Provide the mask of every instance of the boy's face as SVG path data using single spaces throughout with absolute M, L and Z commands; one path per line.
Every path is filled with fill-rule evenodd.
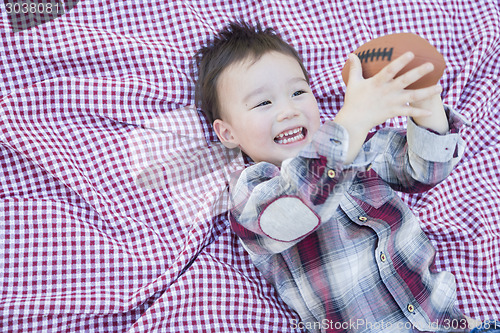
M 291 56 L 276 52 L 268 52 L 256 61 L 250 58 L 230 66 L 223 71 L 219 78 L 217 89 L 221 110 L 222 119 L 214 120 L 214 128 L 221 142 L 228 147 L 232 148 L 239 147 L 256 162 L 266 161 L 279 166 L 287 158 L 295 157 L 302 148 L 311 141 L 313 135 L 320 126 L 320 120 L 317 102 L 296 59 Z

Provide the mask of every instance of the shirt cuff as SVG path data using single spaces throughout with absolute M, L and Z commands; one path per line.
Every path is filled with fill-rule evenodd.
M 349 136 L 347 130 L 342 126 L 332 121 L 327 121 L 322 125 L 314 135 L 311 143 L 300 152 L 300 157 L 311 158 L 315 158 L 326 157 L 327 161 L 327 165 L 329 168 L 342 169 L 347 155 L 348 149 Z
M 407 137 L 409 149 L 414 153 L 424 159 L 433 162 L 446 162 L 451 160 L 456 157 L 459 146 L 461 142 L 461 138 L 458 133 L 461 126 L 471 124 L 465 118 L 449 107 L 445 105 L 445 110 L 448 116 L 449 124 L 449 131 L 445 134 L 441 135 L 433 131 L 419 126 L 410 118 L 408 119 L 407 126 Z

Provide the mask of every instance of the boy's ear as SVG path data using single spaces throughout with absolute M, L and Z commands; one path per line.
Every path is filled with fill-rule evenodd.
M 213 123 L 213 127 L 218 137 L 221 142 L 226 148 L 233 149 L 238 147 L 239 145 L 236 139 L 233 135 L 232 130 L 230 124 L 220 119 L 216 119 Z

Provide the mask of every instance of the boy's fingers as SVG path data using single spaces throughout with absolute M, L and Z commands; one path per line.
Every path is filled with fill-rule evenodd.
M 394 109 L 395 114 L 392 116 L 401 116 L 420 117 L 429 116 L 433 111 L 419 107 L 418 102 L 427 100 L 433 96 L 440 94 L 443 88 L 439 85 L 429 87 L 415 90 L 407 90 L 397 98 L 398 100 L 399 106 Z
M 413 103 L 428 99 L 434 95 L 439 94 L 442 92 L 442 86 L 440 85 L 435 85 L 428 87 L 419 89 L 411 90 L 406 90 L 404 94 L 401 97 L 403 104 L 409 103 Z
M 394 79 L 401 87 L 405 88 L 413 83 L 417 81 L 427 74 L 433 71 L 434 67 L 432 63 L 426 63 L 424 64 L 412 69 L 406 73 Z
M 353 54 L 349 54 L 349 63 L 350 61 L 349 68 L 349 78 L 350 80 L 363 78 L 362 74 L 362 70 L 361 63 L 357 55 Z
M 400 116 L 419 117 L 423 117 L 428 116 L 432 114 L 433 113 L 429 110 L 413 107 L 409 105 L 407 106 L 403 106 L 402 109 Z
M 383 77 L 387 80 L 391 80 L 407 65 L 413 60 L 414 56 L 415 55 L 411 52 L 407 52 L 402 55 L 391 62 L 382 69 L 379 73 Z

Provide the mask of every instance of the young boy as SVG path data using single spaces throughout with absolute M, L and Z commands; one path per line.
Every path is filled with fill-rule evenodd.
M 456 289 L 453 274 L 433 270 L 434 248 L 420 228 L 417 219 L 393 191 L 425 191 L 445 178 L 464 152 L 464 143 L 457 132 L 463 122 L 455 112 L 442 106 L 439 85 L 417 90 L 404 89 L 433 69 L 431 64 L 426 64 L 395 79 L 394 75 L 412 60 L 412 54 L 405 54 L 391 63 L 373 78 L 363 80 L 359 58 L 350 55 L 351 67 L 344 105 L 333 120 L 321 125 L 318 106 L 310 87 L 308 75 L 297 52 L 270 29 L 253 28 L 243 23 L 233 23 L 220 32 L 213 42 L 198 52 L 197 103 L 210 120 L 219 139 L 228 148 L 240 148 L 254 163 L 242 172 L 231 192 L 234 207 L 231 211 L 231 225 L 256 266 L 288 305 L 298 312 L 303 321 L 295 326 L 315 331 L 393 332 L 432 331 L 469 331 L 470 322 L 456 307 Z M 395 116 L 409 116 L 407 130 L 388 128 L 382 129 L 366 140 L 372 128 Z

